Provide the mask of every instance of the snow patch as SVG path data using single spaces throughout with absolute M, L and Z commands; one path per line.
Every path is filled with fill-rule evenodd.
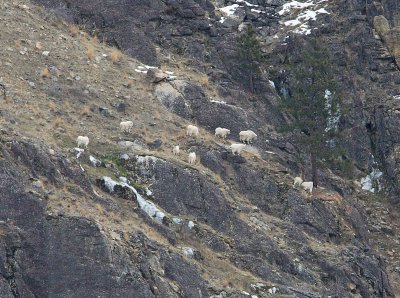
M 369 191 L 373 193 L 376 191 L 380 191 L 381 189 L 381 184 L 380 186 L 378 179 L 384 174 L 378 169 L 373 169 L 370 174 L 363 178 L 362 177 L 360 183 L 361 181 L 362 189 L 368 191 Z M 377 189 L 375 189 L 374 184 L 375 181 L 377 185 Z
M 236 0 L 237 3 L 245 3 L 247 6 L 252 7 L 258 7 L 258 5 L 254 4 L 252 4 L 244 0 Z
M 193 248 L 189 247 L 181 247 L 183 254 L 188 257 L 192 257 L 194 256 L 194 252 Z
M 211 103 L 226 104 L 227 104 L 225 101 L 211 100 L 210 101 Z
M 101 161 L 97 159 L 91 155 L 90 154 L 89 159 L 93 167 L 99 166 L 101 165 Z
M 275 83 L 271 80 L 269 80 L 269 84 L 275 89 L 276 89 Z
M 110 178 L 111 177 L 103 176 L 102 179 L 104 182 L 106 187 L 111 194 L 114 190 L 115 185 L 121 185 L 121 186 L 129 188 L 136 196 L 139 207 L 152 218 L 161 223 L 166 215 L 152 202 L 149 201 L 145 199 L 139 194 L 135 188 L 128 184 L 124 182 L 117 182 Z
M 271 287 L 273 288 L 268 289 L 268 293 L 273 294 L 275 294 L 277 292 L 277 288 L 275 287 Z
M 128 184 L 128 179 L 125 177 L 119 177 L 119 180 L 124 183 Z
M 304 3 L 296 1 L 292 1 L 292 2 L 287 3 L 282 6 L 282 11 L 281 9 L 278 13 L 279 15 L 283 15 L 289 12 L 294 9 L 301 9 L 309 7 L 315 5 L 310 1 L 304 2 Z
M 84 151 L 84 149 L 76 147 L 72 149 L 77 153 L 76 158 L 77 159 L 79 158 Z
M 220 8 L 220 11 L 224 12 L 226 15 L 230 16 L 234 14 L 236 10 L 240 5 L 236 4 L 232 4 L 234 5 L 230 5 L 225 7 Z
M 309 1 L 303 2 L 294 1 L 284 4 L 282 9 L 277 13 L 280 15 L 288 14 L 293 11 L 300 10 L 305 10 L 298 14 L 296 19 L 290 20 L 283 22 L 284 26 L 294 27 L 298 27 L 293 30 L 294 33 L 300 34 L 307 35 L 311 34 L 311 28 L 308 27 L 308 20 L 314 20 L 314 22 L 319 14 L 331 14 L 324 8 L 320 8 L 316 9 L 315 6 L 326 1 L 327 0 L 323 0 L 315 3 L 311 0 L 307 0 Z
M 189 221 L 188 224 L 189 229 L 192 229 L 195 225 L 193 221 Z
M 152 192 L 149 188 L 146 187 L 145 191 L 146 189 L 146 195 L 148 196 L 152 196 L 153 193 Z
M 174 217 L 172 220 L 174 224 L 178 224 L 178 225 L 182 223 L 182 220 L 180 218 Z

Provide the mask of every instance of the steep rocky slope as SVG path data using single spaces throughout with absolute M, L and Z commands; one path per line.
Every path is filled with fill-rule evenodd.
M 383 179 L 371 179 L 376 189 L 378 182 L 394 199 L 396 192 L 396 104 L 397 64 L 384 41 L 373 34 L 374 15 L 385 15 L 392 28 L 398 23 L 395 3 L 370 4 L 364 1 L 305 1 L 310 11 L 319 11 L 317 18 L 304 21 L 302 8 L 283 6 L 284 1 L 103 1 L 39 1 L 50 13 L 28 1 L 0 1 L 2 32 L 0 83 L 7 89 L 1 108 L 0 225 L 0 292 L 2 297 L 244 297 L 251 295 L 291 297 L 395 297 L 399 292 L 399 244 L 396 211 L 383 193 L 372 195 L 329 170 L 321 171 L 323 186 L 310 196 L 292 187 L 292 179 L 301 169 L 297 156 L 301 152 L 276 132 L 286 119 L 278 109 L 279 95 L 285 91 L 285 74 L 279 71 L 284 60 L 295 58 L 309 31 L 329 45 L 348 98 L 349 114 L 339 125 L 352 134 L 346 145 L 357 167 L 355 179 L 359 180 L 375 169 L 383 171 Z M 255 80 L 255 94 L 248 93 L 243 71 L 239 66 L 236 39 L 243 20 L 257 27 L 270 66 Z M 260 138 L 241 156 L 234 156 L 228 149 L 240 130 L 253 128 Z M 169 74 L 168 80 L 155 84 L 145 76 L 149 65 L 159 67 Z M 226 141 L 215 139 L 212 131 L 218 126 L 231 128 L 231 138 Z M 83 151 L 74 150 L 77 135 L 89 135 L 89 148 Z M 199 138 L 186 137 L 185 126 L 196 122 L 201 129 Z M 119 122 L 124 119 L 133 120 L 134 127 L 131 133 L 120 133 Z M 187 152 L 196 151 L 200 161 L 192 166 L 187 163 Z M 173 156 L 171 147 L 179 143 L 184 154 Z M 118 46 L 132 57 L 120 54 L 108 45 Z M 81 30 L 65 21 L 81 23 Z M 97 39 L 86 33 L 96 33 Z

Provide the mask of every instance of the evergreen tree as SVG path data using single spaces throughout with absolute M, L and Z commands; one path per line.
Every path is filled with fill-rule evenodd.
M 289 78 L 290 94 L 283 97 L 283 104 L 284 108 L 292 117 L 292 122 L 289 126 L 293 129 L 294 135 L 294 141 L 303 147 L 310 155 L 312 178 L 316 188 L 318 184 L 317 169 L 317 159 L 326 157 L 339 151 L 335 147 L 335 138 L 338 134 L 337 127 L 339 116 L 340 99 L 338 95 L 338 87 L 329 58 L 328 50 L 318 45 L 317 41 L 311 41 L 304 47 L 300 62 L 288 66 L 292 76 Z
M 245 30 L 238 38 L 239 57 L 241 62 L 241 66 L 247 74 L 249 82 L 249 88 L 251 93 L 255 92 L 254 91 L 254 86 L 253 79 L 254 81 L 254 76 L 260 72 L 259 64 L 261 63 L 263 57 L 260 43 L 257 38 L 256 33 L 253 27 L 250 24 Z

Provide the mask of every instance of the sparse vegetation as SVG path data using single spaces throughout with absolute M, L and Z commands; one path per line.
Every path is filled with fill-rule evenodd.
M 113 63 L 117 63 L 121 62 L 122 56 L 122 54 L 120 50 L 115 48 L 113 48 L 110 53 L 110 58 Z
M 50 73 L 48 68 L 46 67 L 42 69 L 41 74 L 40 74 L 42 78 L 46 78 L 50 77 Z
M 87 47 L 86 53 L 87 57 L 89 60 L 93 60 L 95 56 L 95 50 L 93 45 L 91 44 L 90 43 Z
M 90 113 L 90 107 L 88 106 L 84 106 L 82 110 L 82 113 L 80 113 L 84 116 L 88 116 Z
M 56 117 L 53 122 L 53 126 L 57 128 L 59 127 L 63 127 L 65 124 L 64 119 L 60 117 Z

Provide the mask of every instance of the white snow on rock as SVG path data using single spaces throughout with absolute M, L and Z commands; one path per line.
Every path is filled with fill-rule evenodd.
M 146 187 L 145 191 L 146 189 L 146 195 L 148 196 L 152 196 L 153 193 L 152 192 L 149 188 Z
M 275 89 L 276 89 L 275 83 L 271 80 L 269 80 L 269 84 Z
M 183 254 L 188 257 L 193 257 L 194 255 L 194 249 L 190 247 L 181 247 Z
M 76 147 L 72 149 L 76 152 L 74 153 L 77 153 L 76 158 L 77 160 L 84 151 L 84 149 Z
M 236 4 L 232 4 L 234 5 L 230 5 L 225 7 L 220 8 L 220 11 L 224 12 L 226 15 L 230 16 L 234 14 L 236 10 L 240 5 Z
M 178 224 L 178 225 L 182 223 L 182 220 L 179 218 L 175 217 L 172 219 L 173 223 Z
M 247 6 L 252 7 L 258 7 L 258 5 L 254 4 L 252 4 L 244 0 L 236 0 L 237 3 L 245 3 Z
M 364 190 L 369 191 L 373 193 L 376 191 L 380 191 L 381 189 L 381 187 L 378 180 L 383 174 L 379 169 L 373 169 L 370 174 L 369 174 L 365 177 L 361 178 L 361 183 L 363 191 Z M 374 184 L 377 184 L 377 189 L 375 189 Z
M 188 224 L 189 229 L 192 229 L 195 225 L 193 221 L 189 221 Z
M 313 20 L 315 21 L 318 15 L 323 14 L 330 14 L 325 8 L 321 7 L 321 3 L 326 2 L 326 0 L 317 1 L 313 0 L 308 0 L 304 2 L 292 1 L 283 5 L 281 10 L 277 13 L 282 16 L 285 15 L 289 15 L 292 13 L 297 15 L 295 19 L 288 20 L 283 22 L 284 25 L 288 27 L 297 27 L 291 31 L 295 32 L 294 33 L 307 35 L 311 34 L 311 29 L 308 25 L 308 21 Z
M 268 289 L 268 293 L 273 294 L 275 294 L 277 292 L 277 288 L 275 287 L 271 287 L 273 288 Z
M 294 9 L 301 9 L 309 7 L 315 5 L 311 2 L 313 1 L 300 2 L 296 1 L 292 1 L 292 2 L 287 3 L 282 6 L 282 11 L 281 9 L 278 13 L 279 15 L 283 15 L 293 10 Z
M 90 154 L 89 159 L 93 167 L 95 167 L 101 165 L 101 161 L 97 159 L 91 155 Z
M 161 223 L 166 215 L 152 202 L 149 201 L 145 199 L 139 194 L 135 188 L 128 184 L 123 182 L 119 182 L 115 181 L 109 177 L 105 176 L 102 177 L 102 178 L 108 191 L 111 193 L 114 191 L 114 187 L 117 185 L 121 185 L 121 186 L 129 188 L 136 196 L 139 207 L 151 217 Z
M 124 183 L 128 183 L 128 179 L 125 177 L 119 177 L 119 180 Z

